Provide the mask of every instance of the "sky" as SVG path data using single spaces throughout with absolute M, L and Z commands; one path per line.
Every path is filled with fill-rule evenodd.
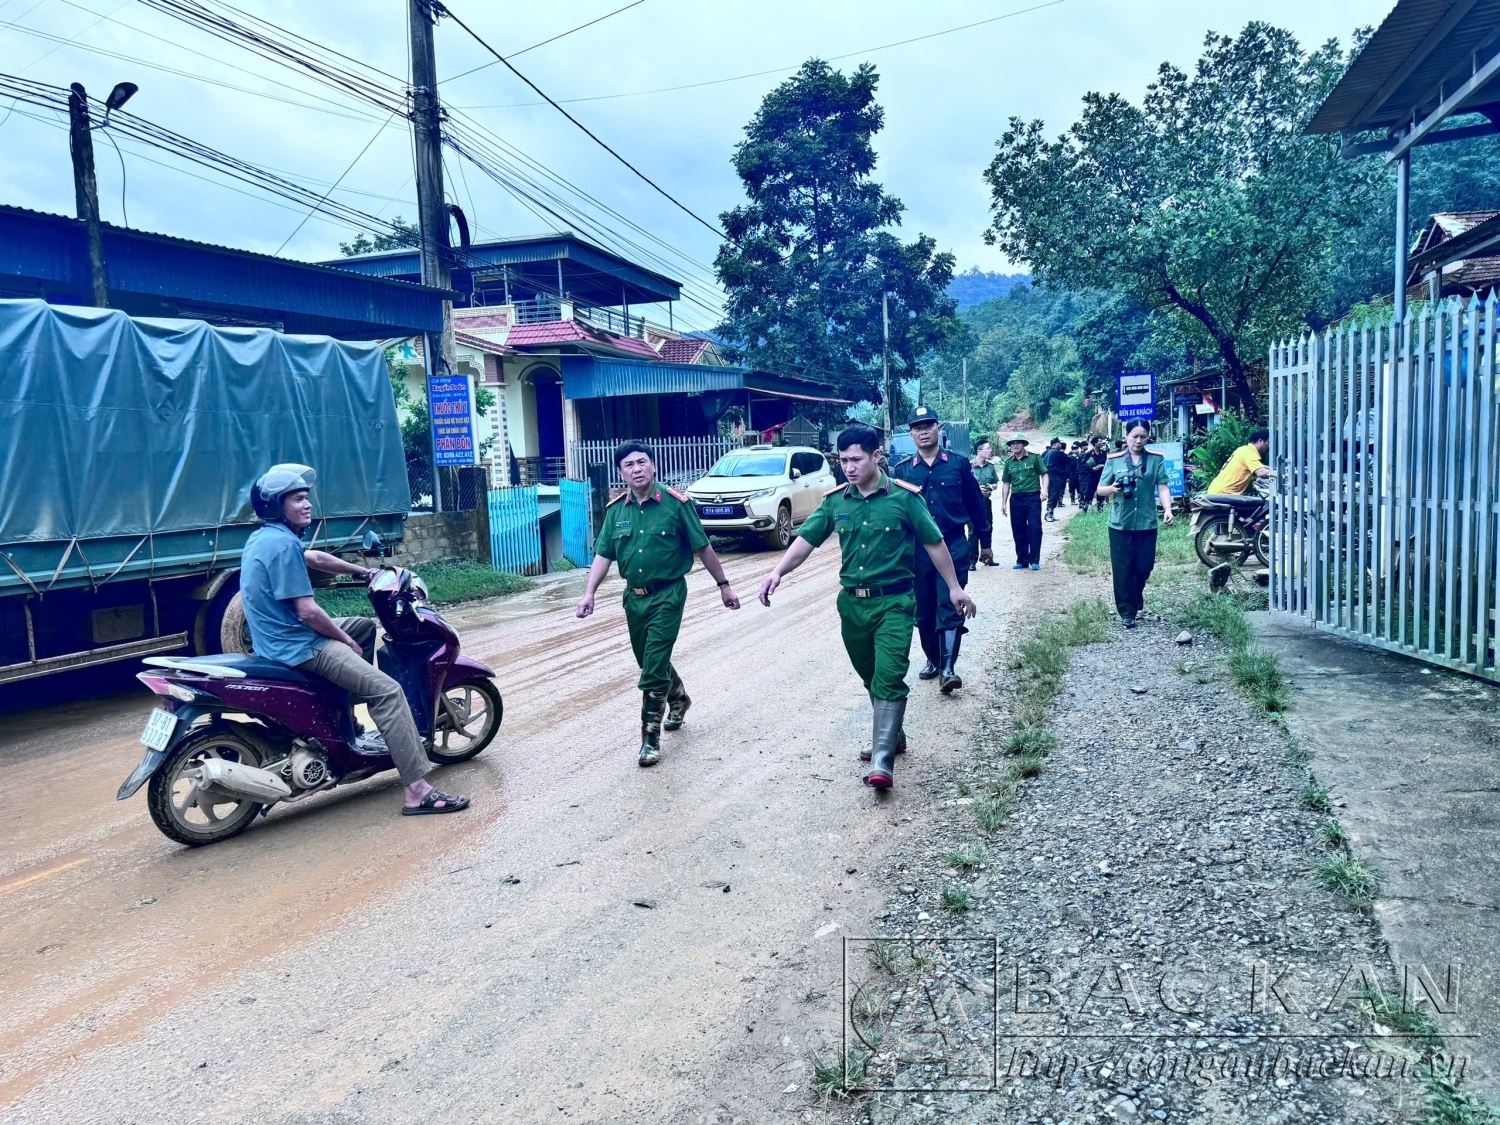
M 717 318 L 711 266 L 720 241 L 705 225 L 744 199 L 729 157 L 763 96 L 811 56 L 848 71 L 866 60 L 877 66 L 887 124 L 877 139 L 877 179 L 906 204 L 903 234 L 929 233 L 966 268 L 1005 272 L 1022 267 L 982 244 L 989 196 L 980 176 L 1009 117 L 1042 118 L 1052 134 L 1067 129 L 1087 91 L 1113 91 L 1138 101 L 1163 60 L 1190 69 L 1209 30 L 1233 34 L 1253 19 L 1288 28 L 1308 47 L 1381 21 L 1391 0 L 1005 0 L 983 3 L 954 0 L 644 0 L 612 15 L 631 0 L 562 0 L 529 6 L 486 0 L 444 0 L 455 14 L 540 88 L 683 206 L 664 198 L 500 65 L 488 52 L 451 19 L 435 32 L 441 97 L 460 120 L 599 226 L 574 228 L 688 285 L 675 316 L 679 327 L 711 327 Z M 0 72 L 60 86 L 79 80 L 100 99 L 120 80 L 140 85 L 129 112 L 313 188 L 377 216 L 416 218 L 408 123 L 197 30 L 137 0 L 0 0 Z M 132 227 L 305 260 L 334 258 L 356 229 L 243 187 L 159 151 L 121 144 L 121 156 L 95 134 L 102 217 L 121 223 L 123 204 Z M 240 8 L 386 73 L 380 81 L 399 88 L 409 74 L 405 0 L 233 0 Z M 0 100 L 0 202 L 52 212 L 74 211 L 66 120 Z M 474 164 L 448 153 L 446 194 L 464 208 L 479 239 L 560 229 L 562 222 L 525 204 Z M 609 17 L 519 55 L 513 54 L 603 16 Z

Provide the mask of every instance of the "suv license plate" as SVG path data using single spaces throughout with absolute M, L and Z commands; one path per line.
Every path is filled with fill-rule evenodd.
M 702 515 L 706 517 L 727 517 L 733 514 L 733 506 L 719 505 L 721 506 L 702 506 L 701 511 Z
M 177 725 L 178 718 L 175 713 L 159 708 L 153 711 L 140 738 L 141 743 L 157 751 L 164 750 L 169 743 Z

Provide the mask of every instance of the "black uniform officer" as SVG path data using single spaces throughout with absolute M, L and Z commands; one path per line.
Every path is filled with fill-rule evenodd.
M 965 527 L 970 524 L 976 533 L 983 562 L 991 556 L 991 527 L 989 509 L 967 458 L 940 449 L 940 421 L 936 411 L 920 405 L 909 416 L 909 428 L 918 453 L 893 465 L 891 476 L 918 487 L 949 548 L 961 584 L 965 586 L 970 572 Z M 916 623 L 927 664 L 918 674 L 921 679 L 939 678 L 939 689 L 946 694 L 963 685 L 955 669 L 962 635 L 966 632 L 963 616 L 951 605 L 946 584 L 923 551 L 916 560 Z

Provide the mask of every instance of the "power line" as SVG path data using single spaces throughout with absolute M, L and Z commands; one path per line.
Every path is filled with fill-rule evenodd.
M 380 136 L 395 115 L 395 110 L 379 127 L 371 138 L 319 200 L 319 204 L 324 203 Z M 278 257 L 281 252 L 303 227 L 308 219 L 318 209 L 314 206 L 279 246 L 274 253 Z
M 508 58 L 513 59 L 578 32 L 642 4 L 646 0 L 634 0 L 622 7 L 549 38 L 512 53 Z M 493 61 L 440 80 L 440 84 L 450 82 L 496 65 Z
M 566 118 L 642 180 L 681 210 L 721 239 L 728 239 L 724 233 L 691 210 L 654 181 L 572 115 L 501 55 L 446 6 L 440 6 L 440 10 L 451 18 L 475 40 L 516 76 Z M 438 5 L 438 0 L 433 0 L 434 5 Z M 1062 0 L 1051 0 L 1056 3 Z
M 564 99 L 559 99 L 564 105 L 644 96 L 695 89 L 784 73 L 798 69 L 800 62 L 778 67 L 727 77 L 662 88 Z M 1047 2 L 959 26 L 860 50 L 829 56 L 826 61 L 836 61 L 877 52 L 933 38 L 940 37 L 1059 5 L 1067 0 L 1047 0 Z M 457 107 L 470 110 L 479 109 L 522 108 L 548 103 L 530 102 Z

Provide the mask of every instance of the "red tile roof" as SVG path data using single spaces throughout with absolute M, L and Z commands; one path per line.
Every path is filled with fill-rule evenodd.
M 689 364 L 697 362 L 710 344 L 710 340 L 700 337 L 691 337 L 678 339 L 668 339 L 663 342 L 659 357 L 666 362 Z
M 607 347 L 623 353 L 657 361 L 662 357 L 646 342 L 630 337 L 624 337 L 601 331 L 591 331 L 575 320 L 566 320 L 517 325 L 511 329 L 506 339 L 507 347 L 520 348 L 570 343 L 576 343 Z

